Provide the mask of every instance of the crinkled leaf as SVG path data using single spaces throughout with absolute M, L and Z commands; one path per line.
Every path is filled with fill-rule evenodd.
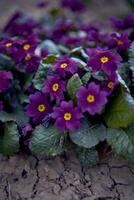
M 62 135 L 58 130 L 58 129 L 51 125 L 47 128 L 41 125 L 40 125 L 36 127 L 33 133 L 33 138 L 32 136 L 30 147 L 31 151 L 35 154 L 44 155 L 50 155 L 54 156 L 60 154 L 64 151 L 65 145 L 65 135 Z
M 85 60 L 88 59 L 88 56 L 82 47 L 77 47 L 75 48 L 70 51 L 70 55 L 76 57 L 80 58 L 84 58 Z
M 76 149 L 76 154 L 80 162 L 83 167 L 89 167 L 94 165 L 97 164 L 98 160 L 99 162 L 98 152 L 94 149 L 96 148 L 93 148 L 89 149 L 77 146 Z
M 119 128 L 121 127 L 126 128 L 126 127 L 134 122 L 134 100 L 130 94 L 124 90 L 121 91 L 123 92 L 118 92 L 118 93 L 109 106 L 106 110 L 104 115 L 104 119 L 108 127 L 113 128 Z
M 10 58 L 5 55 L 1 54 L 0 55 L 0 69 L 9 70 L 12 68 L 14 63 L 13 62 Z
M 70 97 L 75 103 L 77 99 L 76 97 L 76 93 L 80 87 L 81 85 L 82 87 L 82 82 L 78 74 L 77 73 L 73 75 L 69 80 L 67 84 L 67 90 Z
M 47 51 L 51 54 L 59 54 L 59 51 L 57 45 L 51 40 L 46 40 L 44 41 L 40 44 L 38 46 L 35 52 L 38 56 L 39 55 L 41 50 L 44 49 L 49 50 Z
M 79 68 L 87 72 L 90 70 L 87 66 L 86 62 L 85 62 L 79 58 L 73 57 L 71 58 L 77 63 Z
M 85 73 L 85 75 L 81 78 L 83 79 L 81 79 L 84 85 L 88 85 L 87 84 L 89 81 L 91 77 L 91 72 L 89 72 Z
M 97 72 L 93 72 L 92 74 L 93 78 L 97 80 L 102 81 L 106 80 L 107 78 L 104 72 L 103 71 L 99 71 Z
M 50 55 L 48 56 L 44 59 L 42 60 L 38 69 L 33 80 L 34 87 L 39 90 L 41 90 L 45 79 L 47 75 L 49 69 L 55 61 L 57 57 L 54 55 Z
M 100 141 L 104 141 L 106 138 L 106 129 L 104 125 L 97 124 L 93 126 L 91 126 L 87 120 L 83 120 L 81 124 L 81 127 L 75 132 L 69 134 L 72 141 L 74 143 L 82 147 L 86 148 L 90 148 L 96 146 Z
M 2 154 L 3 153 L 5 155 L 12 155 L 17 152 L 18 152 L 20 146 L 19 143 L 19 134 L 17 126 L 14 122 L 7 122 L 9 123 L 5 123 L 4 126 L 4 133 L 1 139 L 1 143 L 0 141 L 1 146 L 0 150 Z
M 28 124 L 29 119 L 26 115 L 24 111 L 22 110 L 17 110 L 12 113 L 8 113 L 4 111 L 0 112 L 0 121 L 4 123 L 7 122 L 13 121 L 17 123 L 18 125 L 22 126 L 26 124 L 27 122 Z
M 133 41 L 129 50 L 129 64 L 131 69 L 134 70 L 134 43 Z
M 128 136 L 134 145 L 134 124 L 131 124 L 130 126 L 125 129 L 125 131 Z
M 132 129 L 130 133 L 129 131 L 129 135 L 128 132 L 129 130 L 130 132 L 130 130 L 126 129 L 121 129 L 121 128 L 119 129 L 108 129 L 107 134 L 107 140 L 109 144 L 110 144 L 112 148 L 116 153 L 120 155 L 124 158 L 128 160 L 129 162 L 133 162 L 134 164 L 134 129 Z M 133 141 L 132 139 L 133 137 Z

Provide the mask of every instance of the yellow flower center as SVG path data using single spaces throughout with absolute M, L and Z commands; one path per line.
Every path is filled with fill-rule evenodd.
M 5 46 L 7 47 L 11 47 L 12 45 L 12 43 L 10 42 L 8 43 L 6 43 Z
M 64 114 L 64 118 L 66 121 L 70 121 L 72 117 L 71 113 L 68 112 Z
M 88 103 L 93 103 L 95 101 L 95 97 L 92 95 L 88 95 L 87 98 Z
M 63 63 L 59 66 L 63 69 L 64 69 L 69 65 L 67 63 Z
M 30 45 L 29 44 L 25 44 L 23 47 L 24 50 L 26 51 L 30 49 Z
M 109 60 L 109 58 L 105 56 L 102 56 L 104 57 L 100 57 L 102 58 L 100 59 L 103 64 L 108 62 Z
M 27 54 L 24 59 L 26 60 L 24 61 L 27 61 L 31 59 L 31 55 L 29 54 Z
M 54 83 L 52 86 L 52 89 L 55 93 L 59 88 L 59 84 L 58 83 Z
M 119 40 L 117 41 L 118 45 L 123 45 L 123 41 Z
M 110 81 L 107 86 L 108 86 L 108 88 L 112 89 L 114 85 L 115 84 L 111 81 Z
M 39 104 L 37 108 L 39 112 L 43 112 L 47 109 L 46 108 L 44 104 L 40 104 L 40 106 Z

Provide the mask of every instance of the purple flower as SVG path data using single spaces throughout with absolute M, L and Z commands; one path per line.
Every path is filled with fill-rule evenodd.
M 42 90 L 44 94 L 45 93 L 51 94 L 50 95 L 50 96 L 52 100 L 54 99 L 59 100 L 63 100 L 64 96 L 63 93 L 65 90 L 65 82 L 61 80 L 60 79 L 59 77 L 55 76 L 49 76 L 45 82 L 44 81 L 44 86 Z
M 71 21 L 64 18 L 62 19 L 60 19 L 56 21 L 54 29 L 52 31 L 52 36 L 51 36 L 53 40 L 58 41 L 60 41 L 64 36 L 65 38 L 65 34 L 66 36 L 68 32 L 71 31 L 72 27 L 73 29 L 73 23 Z M 49 34 L 50 36 L 50 33 Z
M 61 75 L 61 77 L 66 75 L 67 74 L 75 74 L 73 73 L 77 72 L 78 66 L 76 62 L 72 59 L 66 56 L 58 58 L 54 65 L 53 64 L 52 70 L 58 74 L 60 77 Z
M 37 8 L 41 9 L 42 8 L 46 8 L 48 4 L 48 1 L 41 1 L 37 3 L 36 6 Z
M 17 11 L 9 21 L 5 27 L 4 30 L 4 32 L 10 33 L 13 36 L 21 36 L 25 37 L 29 35 L 33 34 L 34 30 L 38 27 L 39 24 L 31 17 L 27 17 L 22 14 L 23 13 L 18 12 Z
M 0 73 L 0 92 L 7 90 L 10 86 L 11 81 L 13 78 L 13 76 L 11 72 L 3 70 L 1 70 Z
M 104 86 L 104 91 L 105 91 L 110 95 L 118 83 L 118 78 L 116 74 L 113 74 L 112 76 L 108 78 L 109 79 L 105 81 Z
M 134 13 L 131 14 L 124 18 L 124 22 L 127 28 L 131 28 L 134 27 Z
M 24 125 L 26 126 L 20 127 L 20 133 L 21 137 L 20 140 L 20 144 L 22 144 L 22 146 L 24 149 L 29 146 L 29 142 L 30 142 L 32 135 L 33 129 L 31 125 L 32 124 L 27 123 L 29 124 Z
M 124 29 L 128 29 L 133 27 L 134 25 L 134 13 L 133 13 L 129 15 L 123 19 L 119 19 L 114 17 L 111 18 L 111 21 L 114 27 L 122 30 Z
M 76 35 L 77 36 L 66 35 L 68 36 L 64 36 L 62 39 L 63 43 L 69 47 L 71 48 L 82 45 L 84 42 L 86 38 L 86 36 L 81 36 L 83 37 Z
M 103 91 L 100 90 L 100 86 L 96 84 L 93 82 L 91 82 L 88 86 L 88 88 L 87 88 L 83 86 L 81 86 L 77 93 L 78 106 L 81 108 L 82 112 L 86 112 L 86 110 L 89 114 L 93 115 L 100 112 L 103 105 L 105 105 L 107 102 L 107 92 Z
M 51 109 L 47 96 L 39 92 L 35 92 L 37 93 L 30 95 L 29 100 L 30 98 L 30 102 L 26 107 L 26 114 L 33 119 L 34 123 L 38 123 L 42 122 L 43 118 L 49 113 L 50 113 Z
M 36 35 L 32 35 L 31 33 L 31 35 L 24 40 L 25 39 L 18 39 L 14 40 L 13 46 L 14 48 L 13 50 L 15 51 L 10 51 L 10 55 L 15 62 L 17 63 L 17 62 L 21 63 L 23 59 L 24 59 L 27 54 L 34 54 L 35 52 L 35 50 L 39 42 L 39 40 L 37 36 Z
M 72 101 L 67 102 L 63 101 L 62 101 L 59 107 L 55 107 L 54 110 L 54 111 L 51 115 L 52 118 L 57 120 L 56 121 L 55 124 L 57 128 L 58 128 L 62 131 L 74 131 L 79 128 L 80 124 L 80 120 L 83 116 L 79 108 L 75 107 L 74 106 Z
M 16 51 L 16 47 L 14 45 L 14 41 L 12 39 L 8 38 L 4 38 L 0 40 L 0 52 L 2 52 L 2 53 L 6 51 L 6 52 L 11 53 L 15 51 Z
M 30 125 L 32 124 L 27 123 L 29 124 L 27 124 L 23 127 L 21 129 L 21 134 L 24 136 L 28 135 L 26 134 L 30 132 L 30 135 L 33 130 L 32 126 Z
M 111 19 L 110 19 L 112 23 L 113 26 L 118 29 L 126 29 L 126 25 L 123 19 L 119 19 L 115 17 L 111 17 Z
M 116 71 L 121 61 L 121 57 L 117 54 L 115 54 L 112 52 L 108 50 L 101 50 L 103 51 L 98 50 L 95 52 L 93 52 L 91 57 L 88 62 L 88 65 L 92 67 L 92 69 L 96 71 L 102 69 L 106 74 L 111 75 Z
M 110 39 L 109 39 L 107 43 L 110 48 L 118 47 L 117 48 L 118 52 L 121 53 L 125 51 L 127 51 L 130 46 L 130 41 L 126 33 L 125 32 L 120 35 L 115 34 L 117 33 L 112 34 Z
M 21 61 L 21 63 L 18 63 L 17 67 L 20 68 L 18 67 L 24 66 L 24 67 L 26 71 L 26 72 L 31 73 L 36 72 L 38 68 L 39 64 L 39 63 L 41 59 L 40 57 L 33 54 L 29 54 L 25 55 L 25 56 Z
M 4 102 L 0 101 L 0 112 L 3 111 L 3 103 Z
M 61 5 L 64 7 L 66 7 L 70 9 L 75 12 L 80 12 L 85 11 L 85 7 L 86 8 L 84 3 L 82 1 L 78 0 L 61 0 Z

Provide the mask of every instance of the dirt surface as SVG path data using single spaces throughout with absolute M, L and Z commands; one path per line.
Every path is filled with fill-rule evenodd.
M 134 166 L 128 165 L 126 161 L 122 160 L 115 156 L 113 156 L 107 160 L 103 161 L 95 167 L 86 169 L 82 168 L 81 167 L 78 161 L 72 151 L 65 156 L 58 157 L 51 159 L 39 159 L 35 157 L 26 155 L 16 155 L 12 157 L 8 158 L 1 156 L 0 159 L 0 200 L 66 200 L 134 200 Z

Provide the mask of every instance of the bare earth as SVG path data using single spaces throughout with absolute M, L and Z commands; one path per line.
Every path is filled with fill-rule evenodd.
M 58 157 L 51 159 L 39 159 L 32 156 L 22 155 L 17 155 L 8 159 L 8 158 L 1 156 L 0 173 L 0 200 L 66 200 L 134 200 L 134 166 L 130 166 L 126 162 L 122 160 L 117 157 L 113 156 L 108 160 L 103 161 L 95 167 L 86 169 L 82 168 L 72 152 L 71 152 L 65 157 Z
M 96 167 L 85 169 L 81 168 L 80 164 L 74 155 L 73 152 L 69 152 L 66 156 L 57 157 L 52 159 L 41 159 L 31 156 L 19 154 L 9 158 L 0 156 L 0 200 L 134 200 L 134 166 L 129 165 L 126 161 L 122 160 L 115 156 L 113 156 L 97 165 Z M 129 9 L 124 0 L 114 0 L 110 1 L 106 0 L 94 0 L 91 6 L 89 13 L 89 18 L 99 18 L 101 15 L 101 19 L 105 19 L 109 15 L 122 15 L 128 13 Z M 0 25 L 4 24 L 10 14 L 17 8 L 21 8 L 29 14 L 33 13 L 37 16 L 41 13 L 34 8 L 36 7 L 32 7 L 37 0 L 26 1 L 28 0 L 0 0 Z M 52 3 L 56 1 L 52 0 Z

